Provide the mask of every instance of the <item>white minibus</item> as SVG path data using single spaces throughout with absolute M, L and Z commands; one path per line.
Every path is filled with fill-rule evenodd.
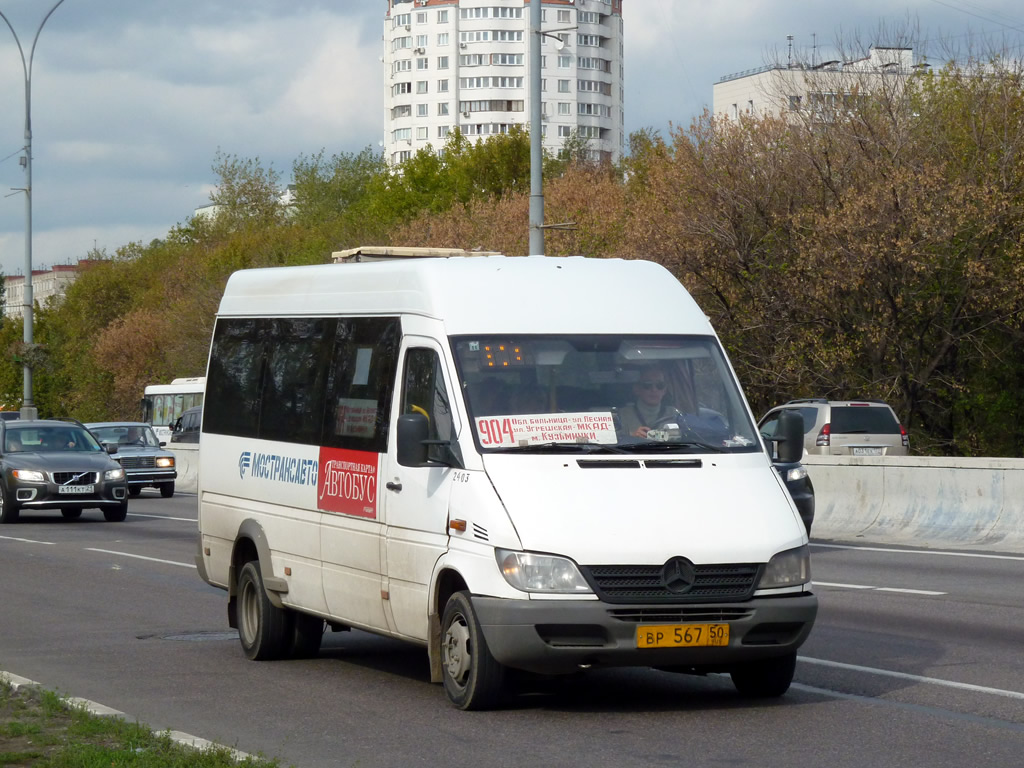
M 816 615 L 805 527 L 761 437 L 725 352 L 705 315 L 673 275 L 656 263 L 638 260 L 538 257 L 468 256 L 244 270 L 229 277 L 215 323 L 207 373 L 199 468 L 199 574 L 228 593 L 228 619 L 251 660 L 316 655 L 324 632 L 359 629 L 424 646 L 431 676 L 459 709 L 484 709 L 506 700 L 512 670 L 558 676 L 594 667 L 643 666 L 693 674 L 728 673 L 741 695 L 778 697 L 791 685 L 798 647 L 807 639 Z M 798 461 L 803 432 L 796 416 L 777 431 L 779 461 Z

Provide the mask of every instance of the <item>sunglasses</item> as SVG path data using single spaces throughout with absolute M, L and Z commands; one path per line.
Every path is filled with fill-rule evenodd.
M 647 390 L 655 390 L 662 391 L 666 389 L 667 385 L 665 382 L 639 382 L 638 386 L 642 389 Z

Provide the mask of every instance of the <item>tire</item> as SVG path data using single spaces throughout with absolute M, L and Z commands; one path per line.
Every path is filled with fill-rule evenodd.
M 129 496 L 134 498 L 140 496 L 142 489 L 140 486 L 130 486 L 128 490 Z
M 288 611 L 275 607 L 269 600 L 262 579 L 259 561 L 251 560 L 243 566 L 238 578 L 237 595 L 237 619 L 239 638 L 244 654 L 251 660 L 272 660 L 284 658 L 292 651 L 294 626 Z
M 16 502 L 11 500 L 5 488 L 0 487 L 0 524 L 12 524 L 18 522 L 20 509 Z
M 81 517 L 83 509 L 77 508 L 66 507 L 61 509 L 62 516 L 66 519 L 71 520 L 79 519 Z
M 296 659 L 314 658 L 318 655 L 325 628 L 324 620 L 319 617 L 295 611 L 290 611 L 291 637 L 289 657 Z
M 121 522 L 125 520 L 128 512 L 128 501 L 126 497 L 117 508 L 104 508 L 103 513 L 104 519 L 108 522 Z
M 450 596 L 443 613 L 441 631 L 441 653 L 443 684 L 450 701 L 461 710 L 481 710 L 495 707 L 503 698 L 505 678 L 505 668 L 494 659 L 490 652 L 476 616 L 468 592 L 460 591 Z
M 748 663 L 733 668 L 730 673 L 734 686 L 741 695 L 758 698 L 770 698 L 782 696 L 789 689 L 795 673 L 796 655 L 795 651 L 785 656 Z
M 168 498 L 173 497 L 175 490 L 175 485 L 173 481 L 169 483 L 162 483 L 159 487 L 162 498 Z

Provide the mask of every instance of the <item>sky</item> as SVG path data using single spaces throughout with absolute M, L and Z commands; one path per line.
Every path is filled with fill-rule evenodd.
M 210 201 L 217 152 L 258 161 L 289 182 L 293 161 L 324 150 L 327 156 L 377 147 L 384 134 L 384 81 L 381 63 L 385 0 L 66 0 L 49 17 L 38 37 L 31 72 L 33 269 L 78 262 L 95 248 L 112 256 L 120 246 L 161 238 Z M 650 128 L 667 136 L 671 126 L 685 127 L 712 102 L 712 85 L 723 76 L 785 59 L 788 34 L 796 51 L 837 58 L 837 44 L 863 54 L 870 44 L 893 44 L 900 30 L 916 29 L 917 53 L 941 63 L 949 48 L 981 43 L 1017 47 L 1024 38 L 1024 5 L 1016 0 L 623 0 L 626 131 Z M 0 271 L 7 275 L 25 274 L 25 174 L 19 163 L 25 141 L 25 76 L 13 33 L 0 22 Z M 56 0 L 0 0 L 0 11 L 15 29 L 27 61 L 40 22 Z

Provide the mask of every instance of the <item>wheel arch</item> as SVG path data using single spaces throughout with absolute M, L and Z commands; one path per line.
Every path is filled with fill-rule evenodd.
M 462 574 L 451 566 L 443 566 L 434 579 L 434 585 L 429 607 L 428 622 L 428 654 L 431 682 L 440 684 L 443 680 L 441 664 L 441 616 L 448 601 L 452 594 L 459 591 L 468 590 L 468 586 Z
M 237 628 L 236 600 L 237 596 L 237 574 L 247 562 L 257 559 L 268 600 L 277 608 L 284 608 L 280 595 L 288 591 L 287 581 L 274 574 L 270 547 L 264 530 L 258 522 L 250 518 L 243 521 L 238 530 L 232 550 L 228 574 L 228 585 L 229 601 L 228 606 L 229 626 Z

